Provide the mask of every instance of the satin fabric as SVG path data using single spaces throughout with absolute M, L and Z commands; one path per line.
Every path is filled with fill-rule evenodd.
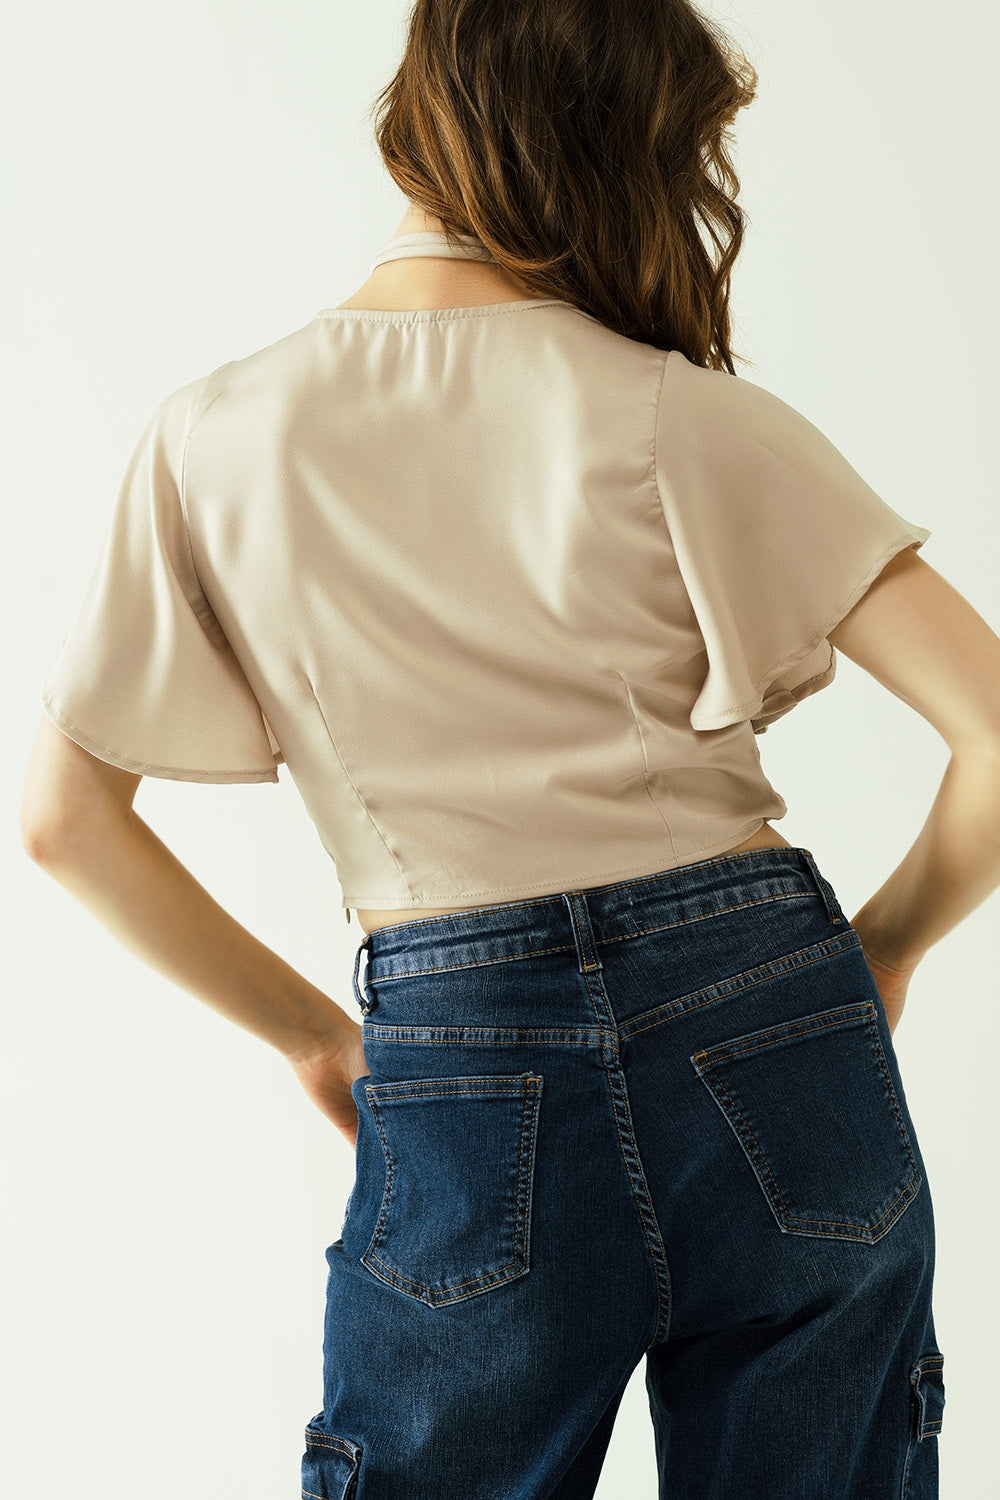
M 893 510 L 810 421 L 764 387 L 623 336 L 566 300 L 552 299 L 405 311 L 324 308 L 302 327 L 175 390 L 158 404 L 134 448 L 75 616 L 41 691 L 44 710 L 63 731 L 98 757 L 142 775 L 206 782 L 275 782 L 284 762 L 338 874 L 344 908 L 393 909 L 501 901 L 662 871 L 728 849 L 788 810 L 762 769 L 755 736 L 834 678 L 835 654 L 826 637 L 897 552 L 931 535 Z M 389 241 L 374 262 L 417 253 L 490 258 L 478 240 L 417 233 Z

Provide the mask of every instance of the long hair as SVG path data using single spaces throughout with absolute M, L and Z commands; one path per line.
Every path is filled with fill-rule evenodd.
M 663 349 L 677 348 L 693 363 L 734 373 L 729 311 L 731 269 L 742 245 L 746 215 L 735 201 L 740 184 L 728 152 L 732 119 L 756 97 L 757 71 L 715 23 L 701 16 L 687 0 L 415 0 L 400 66 L 372 104 L 376 141 L 390 175 L 408 198 L 442 221 L 447 235 L 477 236 L 503 268 L 530 293 L 568 300 L 618 333 Z

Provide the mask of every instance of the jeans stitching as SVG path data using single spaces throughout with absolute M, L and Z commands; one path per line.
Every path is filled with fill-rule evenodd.
M 537 1116 L 541 1078 L 529 1077 L 518 1081 L 520 1087 L 464 1090 L 445 1090 L 440 1093 L 418 1090 L 405 1094 L 389 1095 L 396 1098 L 472 1097 L 476 1095 L 522 1095 L 522 1113 L 518 1155 L 518 1179 L 516 1199 L 515 1236 L 522 1236 L 520 1255 L 489 1272 L 456 1284 L 439 1293 L 388 1265 L 374 1250 L 384 1232 L 391 1191 L 388 1179 L 379 1220 L 369 1246 L 362 1258 L 366 1265 L 373 1259 L 397 1287 L 404 1283 L 425 1293 L 437 1303 L 459 1300 L 458 1295 L 464 1288 L 475 1286 L 486 1287 L 511 1279 L 522 1272 L 527 1265 L 526 1244 L 528 1217 L 522 1198 L 531 1152 L 526 1148 L 529 1125 Z M 387 1161 L 391 1161 L 382 1124 L 376 1118 Z M 372 1113 L 378 1115 L 377 1101 L 372 1099 Z
M 892 1110 L 903 1145 L 912 1167 L 915 1176 L 918 1176 L 916 1163 L 912 1150 L 912 1146 L 901 1113 L 897 1096 L 888 1068 L 880 1037 L 878 1033 L 875 1005 L 869 1001 L 866 1017 L 869 1037 L 876 1063 L 879 1069 L 888 1102 Z
M 772 979 L 861 946 L 856 933 L 851 929 L 848 933 L 810 945 L 729 977 L 703 989 L 664 1003 L 634 1020 L 642 1020 L 645 1024 L 625 1023 L 620 1032 L 623 1039 L 630 1039 L 680 1016 L 740 993 Z
M 819 899 L 815 891 L 795 890 L 737 903 L 722 907 L 715 907 L 688 917 L 595 940 L 595 946 L 602 947 L 653 935 L 756 906 L 788 900 L 800 900 L 815 901 Z M 504 954 L 495 958 L 471 960 L 465 963 L 451 963 L 381 975 L 373 971 L 378 962 L 378 954 L 372 954 L 369 973 L 370 981 L 384 984 L 403 979 L 489 966 L 502 963 L 575 951 L 575 944 L 567 943 Z
M 918 1178 L 914 1186 L 914 1173 L 886 1212 L 871 1225 L 862 1226 L 846 1221 L 802 1218 L 791 1214 L 774 1177 L 772 1169 L 758 1140 L 732 1096 L 720 1079 L 714 1078 L 710 1084 L 706 1078 L 706 1085 L 711 1090 L 716 1087 L 725 1097 L 741 1124 L 752 1149 L 752 1154 L 758 1157 L 773 1190 L 773 1194 L 788 1225 L 811 1225 L 834 1229 L 865 1229 L 868 1233 L 844 1235 L 840 1237 L 866 1243 L 877 1236 L 871 1234 L 893 1214 L 898 1217 L 902 1206 L 913 1196 L 920 1184 Z M 802 1233 L 820 1234 L 819 1227 Z
M 920 1375 L 926 1370 L 937 1372 L 943 1368 L 943 1355 L 932 1355 L 918 1360 L 911 1370 L 909 1378 L 911 1390 L 910 1421 L 911 1425 L 903 1467 L 900 1492 L 901 1500 L 907 1500 L 912 1462 L 919 1442 L 926 1436 L 939 1436 L 942 1427 L 943 1417 L 924 1423 L 921 1416 L 921 1405 L 917 1392 L 917 1386 Z
M 656 1269 L 657 1265 L 656 1252 L 636 1190 L 619 1118 L 619 1106 L 609 1064 L 605 1058 L 604 1065 L 612 1108 L 612 1113 L 623 1161 L 631 1190 L 636 1203 L 640 1225 L 647 1247 L 652 1268 L 656 1302 L 655 1327 L 660 1326 L 662 1307 L 659 1279 Z M 634 1154 L 642 1180 L 644 1196 L 652 1210 L 652 1204 L 633 1133 L 630 1129 L 629 1135 L 634 1148 Z M 619 1064 L 616 1070 L 624 1093 L 626 1089 L 623 1071 Z M 670 1317 L 670 1300 L 668 1295 L 666 1318 L 668 1328 Z M 660 1241 L 663 1252 L 665 1265 L 665 1249 Z
M 502 1027 L 392 1025 L 365 1022 L 362 1029 L 364 1039 L 370 1041 L 389 1041 L 418 1045 L 553 1045 L 598 1048 L 613 1043 L 613 1032 L 605 1029 Z
M 612 1028 L 606 1047 L 601 1048 L 601 1059 L 612 1108 L 612 1115 L 623 1163 L 649 1256 L 655 1295 L 654 1341 L 662 1320 L 664 1324 L 664 1332 L 660 1341 L 666 1341 L 672 1315 L 672 1292 L 669 1265 L 634 1132 L 630 1122 L 627 1133 L 641 1188 L 638 1192 L 620 1117 L 622 1104 L 629 1113 L 627 1086 L 620 1056 L 616 1030 Z M 600 990 L 606 1013 L 611 1016 L 611 1007 L 601 977 L 592 978 L 589 970 L 584 976 L 596 1016 L 599 1009 L 593 993 L 595 984 Z M 666 1282 L 664 1307 L 658 1267 L 662 1264 Z M 660 1245 L 658 1254 L 646 1216 L 648 1211 Z M 621 1105 L 617 1096 L 620 1087 Z M 613 1072 L 609 1052 L 614 1062 Z
M 759 1050 L 774 1046 L 776 1037 L 799 1038 L 819 1031 L 851 1024 L 847 1017 L 852 1017 L 859 1021 L 864 1021 L 868 1013 L 874 1010 L 872 1003 L 868 1001 L 838 1008 L 825 1014 L 826 1018 L 821 1021 L 814 1017 L 805 1017 L 798 1021 L 783 1022 L 752 1034 L 754 1039 L 752 1045 L 740 1046 L 737 1039 L 696 1053 L 695 1058 L 704 1061 L 705 1069 L 711 1068 L 718 1061 L 735 1060 Z
M 709 1092 L 721 1092 L 742 1128 L 736 1132 L 751 1149 L 751 1158 L 759 1161 L 787 1225 L 810 1225 L 842 1230 L 863 1228 L 868 1232 L 842 1236 L 857 1241 L 868 1242 L 881 1236 L 873 1233 L 888 1221 L 887 1229 L 918 1190 L 921 1181 L 879 1046 L 878 1051 L 873 1045 L 873 1057 L 881 1077 L 905 1153 L 912 1169 L 910 1177 L 888 1209 L 874 1223 L 862 1226 L 846 1221 L 802 1218 L 791 1214 L 775 1178 L 773 1170 L 753 1129 L 722 1079 L 709 1075 L 717 1061 L 737 1060 L 772 1045 L 775 1034 L 797 1038 L 848 1024 L 842 1017 L 855 1012 L 866 1025 L 874 1015 L 874 1004 L 869 1000 L 860 1006 L 842 1007 L 831 1014 L 837 1018 L 798 1028 L 794 1022 L 777 1025 L 753 1035 L 768 1038 L 743 1047 L 728 1043 L 696 1053 L 691 1060 Z M 816 1229 L 804 1233 L 819 1233 Z M 765 1194 L 770 1195 L 765 1184 Z
M 343 1439 L 323 1433 L 316 1429 L 307 1426 L 305 1437 L 307 1446 L 331 1447 L 342 1453 L 353 1460 L 357 1456 L 354 1447 Z
M 371 1253 L 373 1247 L 380 1243 L 392 1193 L 395 1163 L 389 1147 L 381 1117 L 377 1105 L 377 1100 L 372 1097 L 370 1090 L 366 1085 L 365 1091 L 369 1101 L 369 1106 L 381 1141 L 386 1163 L 386 1183 L 379 1215 L 366 1256 Z
M 384 1099 L 409 1099 L 442 1097 L 517 1096 L 526 1093 L 537 1092 L 536 1084 L 539 1080 L 537 1076 L 520 1078 L 505 1086 L 502 1079 L 491 1079 L 489 1075 L 483 1075 L 488 1086 L 480 1087 L 463 1086 L 453 1088 L 441 1087 L 449 1082 L 445 1079 L 431 1079 L 419 1082 L 411 1081 L 371 1085 L 366 1085 L 366 1093 L 377 1103 Z M 427 1087 L 419 1086 L 425 1082 Z

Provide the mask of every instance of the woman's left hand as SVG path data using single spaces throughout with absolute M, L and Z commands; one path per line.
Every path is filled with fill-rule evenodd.
M 882 959 L 874 950 L 870 940 L 864 937 L 863 922 L 859 928 L 852 919 L 851 923 L 861 940 L 863 955 L 876 984 L 885 1010 L 890 1035 L 894 1034 L 902 1016 L 909 985 L 917 964 L 897 965 Z
M 303 1053 L 288 1057 L 289 1063 L 306 1093 L 322 1112 L 345 1136 L 353 1148 L 357 1138 L 357 1111 L 351 1092 L 351 1086 L 357 1078 L 367 1073 L 362 1041 L 362 1026 L 346 1017 L 335 1032 Z

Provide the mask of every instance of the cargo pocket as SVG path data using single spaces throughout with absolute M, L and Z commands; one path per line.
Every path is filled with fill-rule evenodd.
M 945 1399 L 945 1391 L 943 1379 L 943 1357 L 939 1351 L 934 1350 L 924 1355 L 912 1368 L 910 1378 L 913 1400 L 914 1435 L 917 1442 L 936 1435 L 941 1431 Z
M 782 1232 L 873 1243 L 886 1234 L 918 1191 L 922 1181 L 877 1030 L 875 1004 L 866 1000 L 778 1024 L 699 1051 L 690 1062 L 728 1122 L 751 1166 Z
M 305 1500 L 352 1500 L 356 1492 L 358 1471 L 362 1454 L 361 1446 L 347 1439 L 327 1433 L 310 1423 L 305 1430 L 306 1449 L 301 1461 L 301 1493 Z
M 915 1363 L 910 1372 L 911 1400 L 910 1428 L 901 1493 L 903 1500 L 937 1500 L 939 1469 L 936 1438 L 941 1430 L 945 1398 L 943 1375 L 943 1357 L 938 1350 L 930 1350 Z
M 376 1225 L 361 1262 L 375 1277 L 430 1306 L 449 1304 L 493 1290 L 525 1274 L 529 1268 L 531 1210 L 541 1077 L 525 1074 L 422 1079 L 363 1086 L 385 1158 L 385 1185 Z

